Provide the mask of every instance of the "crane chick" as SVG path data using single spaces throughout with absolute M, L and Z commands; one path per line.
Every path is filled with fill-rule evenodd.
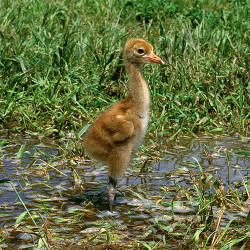
M 154 54 L 152 45 L 144 40 L 140 39 L 129 39 L 125 45 L 123 53 L 123 57 L 128 75 L 129 92 L 126 98 L 116 103 L 102 113 L 88 129 L 83 141 L 83 145 L 88 155 L 108 166 L 109 170 L 109 174 L 107 190 L 110 210 L 111 212 L 116 192 L 117 179 L 123 175 L 131 160 L 133 151 L 134 153 L 138 146 L 143 139 L 148 126 L 150 107 L 150 94 L 148 86 L 141 69 L 143 64 L 152 63 L 164 64 L 163 60 Z

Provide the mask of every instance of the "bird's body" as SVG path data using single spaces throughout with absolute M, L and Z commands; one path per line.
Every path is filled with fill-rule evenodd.
M 131 39 L 125 44 L 124 54 L 125 66 L 127 70 L 129 78 L 129 94 L 127 98 L 116 103 L 101 114 L 89 128 L 84 138 L 84 147 L 88 155 L 98 160 L 109 167 L 109 181 L 108 192 L 110 208 L 112 211 L 112 206 L 115 194 L 115 189 L 118 177 L 122 176 L 126 169 L 131 159 L 132 154 L 143 139 L 147 129 L 150 109 L 150 95 L 147 83 L 143 76 L 141 69 L 141 65 L 148 62 L 153 62 L 163 64 L 163 61 L 153 53 L 152 45 L 141 39 Z

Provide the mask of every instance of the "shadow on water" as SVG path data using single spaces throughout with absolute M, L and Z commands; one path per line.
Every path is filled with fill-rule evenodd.
M 194 190 L 195 183 L 200 181 L 200 176 L 211 176 L 215 178 L 214 185 L 219 182 L 225 193 L 229 189 L 243 195 L 245 191 L 244 181 L 249 179 L 249 157 L 243 153 L 249 151 L 248 139 L 237 136 L 201 136 L 197 138 L 185 138 L 173 145 L 165 145 L 161 150 L 161 156 L 140 152 L 124 176 L 119 182 L 118 192 L 114 207 L 116 211 L 111 215 L 107 210 L 107 198 L 106 193 L 107 171 L 106 167 L 86 159 L 79 160 L 76 162 L 63 157 L 59 147 L 63 148 L 65 141 L 42 137 L 20 136 L 9 137 L 2 132 L 0 136 L 0 179 L 10 179 L 12 183 L 6 182 L 0 184 L 0 228 L 5 238 L 0 245 L 3 249 L 24 248 L 31 246 L 39 239 L 39 235 L 35 232 L 37 228 L 26 213 L 24 218 L 20 219 L 20 214 L 25 211 L 14 190 L 12 184 L 17 189 L 21 198 L 31 212 L 38 225 L 50 231 L 50 237 L 49 241 L 58 245 L 65 241 L 70 245 L 88 238 L 108 242 L 109 231 L 116 231 L 116 237 L 132 248 L 131 238 L 135 241 L 145 240 L 149 241 L 166 240 L 163 232 L 168 230 L 169 235 L 172 229 L 177 234 L 183 235 L 181 228 L 162 228 L 172 221 L 192 223 L 200 206 L 197 202 L 189 199 L 188 194 L 198 192 Z M 246 217 L 248 212 L 237 209 L 230 209 L 222 214 L 220 224 L 225 226 L 233 218 Z M 174 247 L 183 237 L 178 237 L 168 243 Z M 217 192 L 217 189 L 213 187 L 209 192 Z M 20 152 L 22 145 L 25 145 L 24 151 Z M 80 184 L 77 174 L 82 179 Z M 208 177 L 206 184 L 210 185 Z M 18 217 L 21 221 L 16 223 Z

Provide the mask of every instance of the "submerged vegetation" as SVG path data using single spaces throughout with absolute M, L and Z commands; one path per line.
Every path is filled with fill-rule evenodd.
M 193 134 L 199 131 L 218 131 L 224 128 L 247 132 L 249 119 L 248 74 L 249 53 L 248 46 L 248 13 L 247 0 L 217 1 L 200 0 L 196 1 L 157 0 L 151 1 L 120 0 L 98 1 L 43 1 L 31 0 L 13 1 L 1 0 L 0 8 L 0 125 L 15 131 L 32 131 L 47 134 L 55 133 L 63 136 L 65 131 L 79 131 L 88 121 L 92 122 L 98 113 L 119 99 L 124 97 L 127 89 L 121 51 L 126 41 L 133 36 L 149 40 L 166 63 L 165 67 L 146 66 L 144 70 L 150 85 L 152 97 L 152 117 L 149 129 L 149 137 L 156 139 L 168 135 L 173 137 L 183 134 Z
M 170 149 L 166 146 L 161 148 L 161 154 L 151 148 L 149 155 L 146 149 L 142 150 L 133 163 L 134 167 L 129 169 L 119 186 L 113 214 L 107 211 L 108 205 L 107 195 L 105 190 L 107 175 L 106 167 L 97 167 L 88 160 L 66 159 L 63 150 L 66 140 L 61 141 L 45 138 L 17 137 L 5 140 L 0 146 L 0 166 L 1 170 L 0 189 L 0 248 L 5 249 L 106 249 L 234 249 L 248 250 L 250 245 L 250 233 L 249 192 L 250 182 L 247 169 L 249 162 L 246 157 L 249 153 L 247 140 L 236 137 L 220 136 L 214 137 L 204 137 L 195 139 L 185 138 L 178 144 Z

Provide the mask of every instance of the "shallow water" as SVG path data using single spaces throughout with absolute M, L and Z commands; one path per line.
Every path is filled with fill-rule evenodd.
M 78 160 L 74 165 L 68 160 L 62 157 L 59 147 L 63 148 L 67 141 L 50 138 L 29 136 L 8 136 L 3 130 L 0 136 L 1 141 L 6 140 L 2 145 L 0 153 L 0 179 L 10 179 L 18 191 L 23 201 L 33 214 L 40 226 L 41 222 L 40 213 L 50 226 L 50 233 L 67 240 L 77 242 L 89 235 L 110 230 L 110 225 L 117 229 L 117 233 L 126 241 L 132 238 L 139 240 L 145 239 L 145 234 L 150 226 L 151 234 L 146 237 L 155 240 L 161 239 L 162 235 L 154 232 L 154 225 L 160 222 L 165 223 L 172 220 L 174 212 L 176 221 L 192 221 L 193 216 L 197 213 L 198 205 L 182 198 L 182 194 L 176 192 L 185 186 L 188 192 L 193 192 L 191 186 L 192 178 L 197 178 L 204 172 L 222 179 L 225 190 L 228 190 L 228 182 L 231 188 L 236 188 L 240 194 L 245 190 L 241 180 L 249 179 L 249 157 L 237 153 L 244 151 L 249 151 L 248 139 L 237 136 L 202 136 L 195 138 L 185 138 L 173 145 L 162 148 L 161 157 L 148 156 L 140 152 L 132 163 L 132 167 L 127 171 L 125 176 L 119 180 L 118 192 L 114 207 L 115 212 L 111 214 L 107 209 L 107 199 L 105 190 L 107 179 L 106 167 L 92 161 L 85 159 Z M 13 230 L 13 225 L 16 219 L 24 210 L 10 182 L 0 183 L 0 226 L 10 237 L 0 247 L 10 249 L 25 246 L 30 243 L 37 240 L 37 236 L 29 232 Z M 221 222 L 223 226 L 234 217 L 246 217 L 248 212 L 231 210 L 224 212 Z M 72 165 L 81 178 L 81 185 L 76 185 L 73 176 Z M 21 224 L 33 230 L 31 220 L 23 220 Z M 20 159 L 16 158 L 20 149 L 25 143 L 25 151 Z M 145 173 L 139 168 L 144 164 Z M 106 224 L 106 218 L 110 224 Z

